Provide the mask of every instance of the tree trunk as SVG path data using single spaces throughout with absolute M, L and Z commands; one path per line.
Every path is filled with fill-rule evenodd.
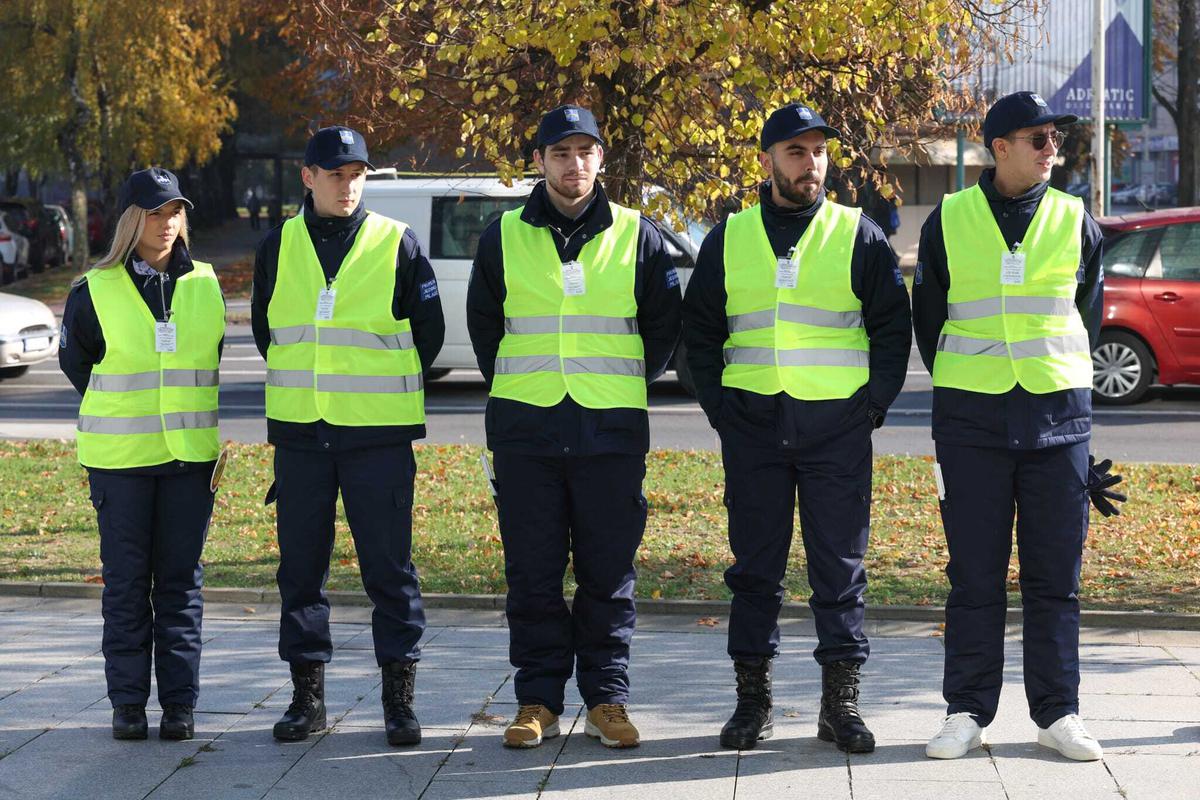
M 1196 205 L 1198 200 L 1197 185 L 1197 168 L 1200 163 L 1200 93 L 1197 88 L 1200 77 L 1200 55 L 1197 51 L 1198 41 L 1198 29 L 1197 0 L 1179 0 L 1179 21 L 1176 52 L 1177 84 L 1177 94 L 1175 119 L 1179 145 L 1179 166 L 1178 203 L 1183 206 Z
M 4 183 L 4 194 L 8 196 L 12 196 L 16 195 L 19 187 L 19 182 L 21 171 L 21 167 L 14 167 L 5 170 Z
M 67 167 L 71 186 L 71 206 L 75 233 L 72 257 L 77 270 L 83 270 L 86 266 L 89 252 L 88 248 L 87 167 L 80 141 L 90 119 L 90 109 L 82 95 L 78 80 L 78 66 L 81 44 L 77 18 L 72 14 L 64 63 L 63 87 L 71 99 L 73 110 L 57 133 L 56 140 Z

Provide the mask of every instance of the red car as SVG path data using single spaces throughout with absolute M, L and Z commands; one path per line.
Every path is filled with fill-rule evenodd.
M 1105 310 L 1099 342 L 1093 353 L 1095 400 L 1100 403 L 1123 405 L 1139 402 L 1151 385 L 1200 384 L 1200 206 L 1102 218 L 1098 221 L 1105 234 Z

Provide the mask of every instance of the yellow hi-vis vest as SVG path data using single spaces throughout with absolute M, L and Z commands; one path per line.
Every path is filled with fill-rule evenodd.
M 368 212 L 332 283 L 328 286 L 302 216 L 294 217 L 283 224 L 276 282 L 267 313 L 271 340 L 267 353 L 266 417 L 276 420 L 303 423 L 321 420 L 342 426 L 380 426 L 421 424 L 425 421 L 422 371 L 408 319 L 395 320 L 393 310 L 397 257 L 406 224 Z M 318 297 L 327 287 L 336 291 L 332 320 L 317 320 Z
M 577 259 L 583 266 L 584 294 L 568 296 L 564 293 L 562 267 L 550 230 L 521 222 L 521 208 L 505 212 L 500 224 L 506 295 L 503 305 L 506 330 L 498 349 L 491 395 L 543 407 L 555 406 L 567 395 L 586 408 L 648 408 L 643 342 L 637 328 L 637 305 L 634 289 L 640 213 L 611 203 L 613 225 L 583 247 Z
M 1050 188 L 1041 201 L 1017 252 L 1025 254 L 1024 281 L 1018 285 L 1001 283 L 1001 260 L 1009 251 L 982 190 L 977 186 L 946 196 L 940 208 L 950 281 L 947 319 L 942 328 L 933 369 L 933 385 L 989 394 L 1002 394 L 1019 384 L 1031 393 L 1040 394 L 1071 388 L 1091 388 L 1093 371 L 1087 333 L 1075 303 L 1082 244 L 1083 201 Z
M 196 261 L 191 272 L 179 277 L 172 295 L 170 321 L 176 326 L 176 352 L 156 353 L 156 322 L 123 265 L 89 271 L 85 277 L 106 344 L 104 358 L 94 366 L 80 408 L 76 435 L 78 459 L 83 466 L 110 469 L 152 466 L 174 461 L 204 462 L 216 459 L 220 450 L 218 423 L 219 343 L 225 332 L 225 310 L 220 288 L 211 265 Z
M 796 288 L 776 288 L 777 260 L 763 225 L 761 205 L 728 217 L 724 239 L 726 308 L 729 336 L 725 343 L 721 385 L 769 396 L 782 392 L 801 400 L 846 399 L 867 383 L 869 374 L 869 342 L 863 324 L 861 302 L 851 288 L 851 261 L 861 209 L 844 207 L 825 199 L 798 242 L 793 256 L 799 265 Z

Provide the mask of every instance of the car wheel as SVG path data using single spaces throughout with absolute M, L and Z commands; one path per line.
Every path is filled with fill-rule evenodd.
M 1146 345 L 1134 335 L 1118 331 L 1102 333 L 1092 356 L 1094 370 L 1093 385 L 1093 395 L 1096 403 L 1112 405 L 1130 405 L 1138 402 L 1144 397 L 1152 382 L 1154 375 L 1154 364 L 1152 355 Z
M 694 398 L 696 395 L 696 391 L 694 381 L 687 360 L 686 346 L 680 341 L 675 351 L 673 358 L 673 367 L 676 373 L 677 379 L 682 388 L 686 391 L 688 395 Z
M 5 379 L 10 379 L 19 377 L 25 374 L 29 368 L 29 364 L 12 367 L 0 368 L 0 380 Z

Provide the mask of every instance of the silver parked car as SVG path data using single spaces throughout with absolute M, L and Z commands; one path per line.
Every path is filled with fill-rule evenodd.
M 16 231 L 16 226 L 11 223 L 6 213 L 0 212 L 0 284 L 8 283 L 25 276 L 29 270 L 29 258 L 30 244 L 28 239 Z
M 31 365 L 55 357 L 59 337 L 59 331 L 55 315 L 49 307 L 37 300 L 0 292 L 0 379 L 17 377 L 25 373 Z

